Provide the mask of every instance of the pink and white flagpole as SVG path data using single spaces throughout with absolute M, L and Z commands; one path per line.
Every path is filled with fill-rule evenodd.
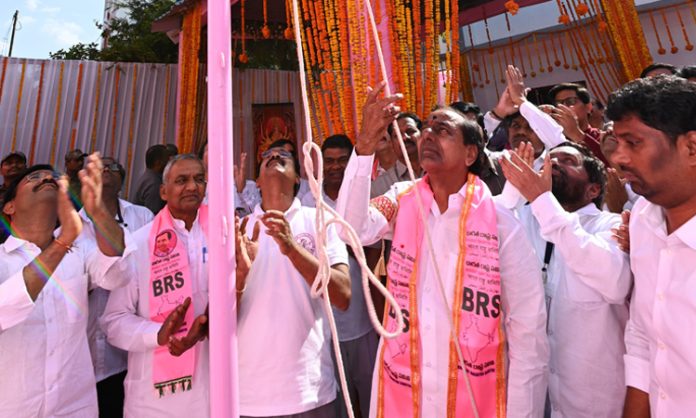
M 209 223 L 208 243 L 210 252 L 209 273 L 210 353 L 210 398 L 211 418 L 238 418 L 238 386 L 236 325 L 235 256 L 233 182 L 232 82 L 231 21 L 230 0 L 207 0 L 208 38 L 207 56 L 208 120 L 208 153 L 209 173 L 208 177 Z

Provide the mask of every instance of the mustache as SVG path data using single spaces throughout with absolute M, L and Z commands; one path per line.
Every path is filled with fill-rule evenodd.
M 58 188 L 58 184 L 57 183 L 54 179 L 50 178 L 47 178 L 35 186 L 34 187 L 32 190 L 32 192 L 37 192 L 43 185 L 47 184 L 51 184 Z

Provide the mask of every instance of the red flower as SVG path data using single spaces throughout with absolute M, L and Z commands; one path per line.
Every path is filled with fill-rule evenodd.
M 264 39 L 269 39 L 271 34 L 270 31 L 270 30 L 267 25 L 264 25 L 261 30 L 262 35 Z
M 589 12 L 589 8 L 586 3 L 581 3 L 577 5 L 575 9 L 578 16 L 582 16 L 588 13 Z
M 570 23 L 570 17 L 566 14 L 561 14 L 559 17 L 558 22 L 562 24 L 567 25 Z

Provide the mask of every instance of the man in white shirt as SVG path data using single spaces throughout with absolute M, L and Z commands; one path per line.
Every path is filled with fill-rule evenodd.
M 382 339 L 378 352 L 383 353 L 375 367 L 370 417 L 376 416 L 384 410 L 386 403 L 417 409 L 412 412 L 424 417 L 445 417 L 450 407 L 451 378 L 456 374 L 460 382 L 470 379 L 479 411 L 507 410 L 507 417 L 539 417 L 543 412 L 546 387 L 546 366 L 548 359 L 548 345 L 545 333 L 546 318 L 540 272 L 533 258 L 533 250 L 521 226 L 510 211 L 495 205 L 493 209 L 498 232 L 470 239 L 491 241 L 499 255 L 499 268 L 490 271 L 499 274 L 500 295 L 491 299 L 484 292 L 472 293 L 470 287 L 476 284 L 491 285 L 464 274 L 465 288 L 455 291 L 461 244 L 460 227 L 460 214 L 468 200 L 471 180 L 480 185 L 472 189 L 491 196 L 486 187 L 472 174 L 484 166 L 484 141 L 480 127 L 452 108 L 435 110 L 426 120 L 419 144 L 420 163 L 429 176 L 424 181 L 434 203 L 426 208 L 427 224 L 420 227 L 431 231 L 436 261 L 431 258 L 425 243 L 419 246 L 414 289 L 416 305 L 410 309 L 402 308 L 407 323 L 405 333 L 417 327 L 416 335 L 410 334 L 421 352 L 411 356 L 411 374 L 419 370 L 419 380 L 394 372 L 387 366 L 391 357 L 404 356 L 395 346 L 385 353 L 386 342 Z M 363 124 L 339 194 L 337 209 L 355 229 L 364 244 L 391 237 L 395 229 L 411 227 L 414 235 L 419 229 L 417 218 L 400 225 L 397 219 L 404 191 L 409 189 L 409 183 L 396 183 L 385 196 L 377 197 L 369 206 L 369 177 L 375 146 L 384 127 L 393 121 L 399 109 L 392 105 L 401 95 L 377 99 L 384 86 L 383 82 L 379 88 L 369 93 L 363 113 Z M 468 315 L 466 329 L 462 327 L 460 338 L 481 338 L 474 324 L 500 317 L 498 336 L 505 340 L 506 351 L 502 358 L 483 364 L 478 361 L 480 351 L 466 344 L 461 344 L 467 375 L 456 371 L 459 363 L 450 336 L 449 316 L 453 303 L 454 299 L 463 297 L 463 305 L 453 307 Z M 379 399 L 384 385 L 419 385 L 422 393 L 400 397 Z M 484 373 L 493 364 L 497 364 L 493 376 L 498 376 L 499 390 L 479 391 Z M 448 300 L 443 302 L 434 265 L 439 266 Z M 470 403 L 468 395 L 457 384 L 455 396 L 467 407 Z M 390 276 L 389 287 L 391 291 L 403 289 L 405 285 Z M 395 241 L 391 256 L 404 260 L 400 246 Z M 386 418 L 398 416 L 384 412 Z
M 337 309 L 333 310 L 340 342 L 340 348 L 350 397 L 356 416 L 360 410 L 362 417 L 367 417 L 369 413 L 372 374 L 379 337 L 373 327 L 368 314 L 362 282 L 361 268 L 349 248 L 349 254 L 351 289 L 351 304 L 345 312 Z M 353 149 L 353 145 L 347 136 L 338 134 L 326 138 L 322 144 L 324 181 L 322 190 L 324 202 L 335 209 L 339 191 L 349 159 Z M 337 417 L 347 417 L 347 412 L 340 396 L 337 403 Z M 301 200 L 304 206 L 315 207 L 316 203 L 313 195 L 309 193 Z
M 97 384 L 97 393 L 100 417 L 122 417 L 124 392 L 123 383 L 127 366 L 127 353 L 109 344 L 104 333 L 98 323 L 99 317 L 103 314 L 110 291 L 101 288 L 97 288 L 89 292 L 89 315 L 87 327 L 88 340 Z M 132 233 L 152 220 L 153 214 L 148 208 L 132 204 L 118 197 L 120 193 L 125 177 L 125 170 L 117 161 L 109 157 L 102 158 L 103 167 L 102 182 L 103 188 L 102 199 L 106 208 L 120 226 Z M 79 213 L 84 226 L 83 235 L 87 238 L 95 240 L 97 231 L 84 207 Z
M 81 237 L 82 223 L 68 196 L 68 181 L 66 177 L 59 178 L 49 165 L 33 166 L 14 181 L 5 195 L 4 213 L 9 218 L 12 235 L 0 248 L 0 383 L 0 417 L 54 417 L 58 416 L 95 417 L 98 413 L 94 374 L 90 360 L 86 329 L 88 313 L 88 291 L 99 285 L 109 289 L 124 285 L 132 275 L 132 270 L 113 265 L 124 248 L 124 235 L 101 201 L 101 163 L 97 155 L 88 158 L 85 168 L 80 172 L 82 200 L 94 222 L 101 226 L 96 240 Z M 54 233 L 57 220 L 62 228 Z
M 277 417 L 334 418 L 336 389 L 331 356 L 331 338 L 323 299 L 310 297 L 310 288 L 318 271 L 315 209 L 302 206 L 296 196 L 299 186 L 299 165 L 293 154 L 280 146 L 263 152 L 258 183 L 263 199 L 243 224 L 253 225 L 257 232 L 250 237 L 242 238 L 244 228 L 237 229 L 238 245 L 237 258 L 238 326 L 237 330 L 239 381 L 240 388 L 239 409 L 241 417 Z M 334 228 L 327 228 L 326 250 L 331 270 L 327 290 L 331 304 L 338 309 L 347 310 L 351 297 L 351 288 L 346 247 L 340 240 Z
M 508 66 L 506 73 L 507 86 L 495 107 L 484 115 L 484 122 L 487 132 L 492 133 L 502 122 L 506 129 L 510 149 L 517 149 L 521 143 L 526 142 L 530 143 L 534 150 L 534 169 L 541 169 L 546 151 L 566 141 L 563 135 L 563 128 L 551 117 L 526 99 L 527 90 L 520 70 L 512 66 Z M 499 160 L 503 156 L 502 152 L 489 152 L 492 159 Z
M 624 418 L 653 418 L 693 416 L 696 406 L 693 388 L 696 383 L 696 360 L 694 330 L 696 326 L 696 250 L 696 141 L 696 84 L 671 76 L 633 80 L 610 95 L 606 114 L 614 123 L 614 132 L 619 143 L 611 158 L 621 169 L 635 192 L 642 195 L 633 208 L 630 220 L 630 260 L 635 282 L 631 300 L 630 315 L 625 334 L 626 350 L 625 362 L 627 391 Z
M 627 300 L 632 281 L 628 258 L 613 239 L 611 230 L 622 223 L 619 215 L 599 210 L 605 190 L 606 178 L 604 164 L 584 146 L 571 142 L 567 142 L 549 151 L 542 173 L 538 173 L 515 154 L 512 162 L 506 159 L 500 161 L 509 184 L 517 188 L 529 204 L 520 206 L 517 212 L 535 248 L 544 280 L 548 318 L 547 332 L 550 346 L 549 381 L 550 416 L 556 418 L 567 417 L 608 418 L 621 416 L 625 389 L 623 361 L 624 348 L 623 332 L 628 316 Z
M 124 411 L 126 417 L 209 417 L 209 377 L 208 340 L 203 340 L 207 318 L 205 314 L 208 302 L 207 232 L 201 222 L 201 203 L 205 194 L 205 174 L 202 162 L 192 154 L 182 154 L 173 158 L 168 162 L 163 174 L 163 183 L 160 189 L 161 197 L 168 203 L 157 216 L 171 216 L 174 236 L 182 242 L 187 255 L 192 289 L 190 301 L 174 301 L 179 304 L 164 322 L 153 320 L 150 308 L 151 292 L 156 296 L 161 295 L 162 286 L 158 287 L 151 277 L 151 246 L 150 237 L 154 222 L 149 223 L 134 233 L 133 238 L 135 251 L 119 260 L 118 264 L 134 266 L 135 274 L 127 286 L 112 292 L 100 322 L 110 344 L 128 352 L 128 371 L 125 380 L 125 400 Z M 156 348 L 168 346 L 170 354 L 177 357 L 190 349 L 195 351 L 192 382 L 189 388 L 157 393 L 154 380 Z M 174 336 L 182 325 L 184 313 L 191 308 L 195 318 L 186 336 L 181 339 Z

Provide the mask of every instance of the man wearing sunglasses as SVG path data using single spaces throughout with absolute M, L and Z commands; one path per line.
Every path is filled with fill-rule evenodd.
M 608 161 L 602 153 L 600 146 L 600 139 L 601 131 L 591 126 L 589 122 L 590 113 L 593 107 L 589 91 L 584 87 L 578 84 L 572 83 L 562 83 L 555 86 L 549 90 L 549 99 L 555 107 L 550 111 L 550 115 L 564 128 L 563 134 L 570 140 L 587 146 L 593 153 L 597 157 L 606 165 L 609 165 Z
M 93 417 L 97 415 L 97 401 L 94 375 L 90 359 L 86 333 L 88 302 L 88 291 L 98 286 L 111 289 L 124 285 L 133 272 L 127 267 L 114 265 L 118 256 L 125 252 L 124 233 L 102 203 L 102 164 L 97 154 L 89 157 L 79 176 L 82 184 L 81 199 L 93 222 L 99 226 L 96 242 L 81 236 L 83 224 L 68 195 L 68 178 L 60 176 L 48 165 L 33 166 L 13 181 L 5 194 L 4 214 L 8 217 L 12 234 L 0 248 L 0 361 L 0 416 L 52 417 L 56 416 Z M 58 221 L 61 229 L 53 232 Z
M 119 417 L 123 415 L 123 403 L 124 395 L 123 382 L 125 377 L 127 365 L 127 353 L 114 347 L 107 342 L 105 334 L 99 326 L 98 319 L 103 314 L 110 292 L 98 287 L 89 293 L 89 317 L 87 327 L 88 339 L 97 385 L 97 394 L 100 413 L 100 417 Z M 102 183 L 103 187 L 102 200 L 106 209 L 120 226 L 132 233 L 152 220 L 153 214 L 148 208 L 132 204 L 118 197 L 125 179 L 125 170 L 117 161 L 110 157 L 103 158 Z M 93 223 L 84 207 L 79 213 L 84 225 L 83 235 L 94 240 L 97 232 Z
M 310 288 L 318 271 L 317 236 L 315 228 L 315 209 L 301 206 L 297 193 L 299 189 L 299 163 L 292 153 L 281 146 L 271 148 L 263 154 L 257 183 L 261 192 L 262 201 L 237 229 L 237 260 L 238 326 L 240 401 L 240 416 L 245 417 L 291 417 L 324 418 L 335 417 L 334 400 L 336 396 L 336 387 L 331 356 L 331 339 L 322 299 L 310 297 Z M 337 309 L 346 310 L 350 303 L 351 289 L 346 248 L 333 227 L 329 226 L 326 239 L 326 249 L 330 266 L 330 280 L 327 290 L 330 301 Z M 253 225 L 253 233 L 245 234 L 246 224 Z

